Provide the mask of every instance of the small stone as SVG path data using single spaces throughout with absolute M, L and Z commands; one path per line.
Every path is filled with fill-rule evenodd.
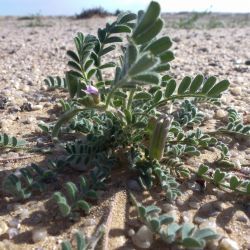
M 7 232 L 8 228 L 7 224 L 3 221 L 0 221 L 0 235 L 1 235 Z
M 142 189 L 139 183 L 135 180 L 128 180 L 127 185 L 130 190 L 139 191 L 137 192 L 142 191 Z
M 131 237 L 134 235 L 135 235 L 135 231 L 133 229 L 129 229 L 128 232 L 128 236 Z
M 245 119 L 247 123 L 250 123 L 250 114 L 246 115 Z
M 219 250 L 240 250 L 240 249 L 237 242 L 233 240 L 228 238 L 225 238 L 221 240 L 219 246 Z
M 8 231 L 9 239 L 13 239 L 15 236 L 19 234 L 19 230 L 16 228 L 10 228 Z
M 250 60 L 246 60 L 245 63 L 245 65 L 250 65 Z
M 235 220 L 240 222 L 247 223 L 248 223 L 249 220 L 246 214 L 242 211 L 237 211 L 234 215 Z
M 21 220 L 23 220 L 27 218 L 28 218 L 30 213 L 28 209 L 24 208 L 23 210 L 23 207 L 20 211 L 20 215 L 19 215 Z
M 42 241 L 46 238 L 47 234 L 47 232 L 46 228 L 35 228 L 32 232 L 32 239 L 34 243 L 36 243 Z
M 94 218 L 89 218 L 91 219 L 86 219 L 84 222 L 84 226 L 86 226 L 87 227 L 96 225 L 97 222 L 96 221 Z
M 224 228 L 227 233 L 230 234 L 234 231 L 230 228 L 232 227 L 227 226 Z
M 196 216 L 194 219 L 194 223 L 199 225 L 200 224 L 206 221 L 208 219 L 204 218 L 201 217 L 197 216 Z
M 162 210 L 166 213 L 170 212 L 171 211 L 176 209 L 177 208 L 173 205 L 168 203 L 166 203 L 162 205 Z
M 34 110 L 42 110 L 43 109 L 43 105 L 35 105 L 31 108 Z
M 242 91 L 241 87 L 235 87 L 231 89 L 231 93 L 236 96 L 239 95 L 241 95 Z
M 191 221 L 193 216 L 192 215 L 189 211 L 184 211 L 182 214 L 182 220 L 185 222 L 190 222 Z
M 20 223 L 19 219 L 15 218 L 12 219 L 12 220 L 8 222 L 9 226 L 12 228 L 20 228 Z
M 188 203 L 189 207 L 190 207 L 194 209 L 198 209 L 200 206 L 200 204 L 196 202 L 190 202 Z
M 132 236 L 132 240 L 134 244 L 138 247 L 145 249 L 146 249 L 150 248 L 153 241 L 153 235 L 151 231 L 147 226 L 143 225 L 138 231 L 135 235 Z
M 199 225 L 200 230 L 201 229 L 208 228 L 214 229 L 212 230 L 216 230 L 216 228 L 217 226 L 215 221 L 207 220 L 203 222 Z
M 188 188 L 194 191 L 200 191 L 200 187 L 198 183 L 194 182 L 188 182 L 187 184 Z
M 227 116 L 227 112 L 223 111 L 225 110 L 219 109 L 215 112 L 215 118 L 219 119 L 223 119 Z

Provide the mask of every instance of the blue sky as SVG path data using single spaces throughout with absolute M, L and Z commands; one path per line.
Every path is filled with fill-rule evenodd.
M 140 9 L 144 9 L 148 4 L 151 0 L 0 0 L 0 15 L 27 15 L 39 13 L 43 15 L 73 15 L 80 12 L 83 8 L 87 9 L 88 8 L 101 6 L 110 11 L 115 11 L 116 9 L 125 10 L 129 10 L 136 11 Z M 217 12 L 250 12 L 250 0 L 158 0 L 162 7 L 163 11 L 167 12 L 190 11 L 202 11 L 209 10 Z

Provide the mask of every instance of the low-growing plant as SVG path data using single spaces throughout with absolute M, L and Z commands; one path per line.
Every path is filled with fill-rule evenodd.
M 47 184 L 52 182 L 55 181 L 56 177 L 55 172 L 51 170 L 42 168 L 35 164 L 31 164 L 31 166 L 29 166 L 19 169 L 16 173 L 8 175 L 4 180 L 3 185 L 3 189 L 9 194 L 10 194 L 19 200 L 28 199 L 32 194 L 32 192 L 41 192 L 45 190 Z
M 152 205 L 146 207 L 141 204 L 137 201 L 133 195 L 131 195 L 132 202 L 136 208 L 139 219 L 151 230 L 153 234 L 157 236 L 168 245 L 173 244 L 182 246 L 186 249 L 191 249 L 204 248 L 208 240 L 210 240 L 218 238 L 218 234 L 213 231 L 212 229 L 208 228 L 199 229 L 191 223 L 187 223 L 179 224 L 175 222 L 176 218 L 171 215 L 165 214 L 160 214 L 161 210 L 158 206 Z
M 11 136 L 5 133 L 4 134 L 0 134 L 0 148 L 20 148 L 26 145 L 26 141 L 21 139 L 17 139 L 15 136 Z
M 69 216 L 73 218 L 75 214 L 76 211 L 84 211 L 87 215 L 90 211 L 90 205 L 86 200 L 86 199 L 91 200 L 96 200 L 98 197 L 96 191 L 90 188 L 88 183 L 84 177 L 80 177 L 80 182 L 79 189 L 74 182 L 68 182 L 63 186 L 65 190 L 65 195 L 60 192 L 55 192 L 53 196 L 53 200 L 55 201 L 58 206 L 60 212 L 63 217 L 67 217 Z
M 108 23 L 104 29 L 98 29 L 97 36 L 78 33 L 74 39 L 76 50 L 67 52 L 70 59 L 68 63 L 70 69 L 66 74 L 65 78 L 71 101 L 61 101 L 64 113 L 53 126 L 51 134 L 53 139 L 59 140 L 58 135 L 68 128 L 72 131 L 85 135 L 84 139 L 66 143 L 67 161 L 74 167 L 80 164 L 81 170 L 85 170 L 97 164 L 96 156 L 109 153 L 113 158 L 118 160 L 126 158 L 128 168 L 138 174 L 139 180 L 143 187 L 150 188 L 159 183 L 169 199 L 173 199 L 180 194 L 175 178 L 188 178 L 189 170 L 185 163 L 186 157 L 200 155 L 203 149 L 216 148 L 221 151 L 221 157 L 216 163 L 234 166 L 230 162 L 227 146 L 218 139 L 216 135 L 226 131 L 222 128 L 212 133 L 205 133 L 197 127 L 204 122 L 204 115 L 199 109 L 199 104 L 206 102 L 211 106 L 220 104 L 219 99 L 221 95 L 230 86 L 227 80 L 218 81 L 214 76 L 205 78 L 201 73 L 194 77 L 186 76 L 178 83 L 171 75 L 166 73 L 170 68 L 170 63 L 174 58 L 171 48 L 172 42 L 168 36 L 158 37 L 164 23 L 160 16 L 160 5 L 156 2 L 151 2 L 146 12 L 141 11 L 136 15 L 132 13 L 121 13 L 113 23 Z M 117 49 L 117 43 L 124 42 L 124 38 L 118 34 L 126 34 L 126 43 L 122 44 L 118 62 L 109 62 L 103 63 L 103 56 Z M 227 130 L 248 133 L 248 126 L 244 127 L 233 115 L 230 109 L 231 121 L 227 126 Z M 107 79 L 103 72 L 108 68 L 114 68 L 114 78 Z
M 228 80 L 219 80 L 213 76 L 204 77 L 201 73 L 193 77 L 187 75 L 177 82 L 170 73 L 170 62 L 174 60 L 174 54 L 170 49 L 173 41 L 167 36 L 159 36 L 164 24 L 160 14 L 160 5 L 156 2 L 152 1 L 146 11 L 139 11 L 138 15 L 128 12 L 120 13 L 115 21 L 106 24 L 105 28 L 99 28 L 96 35 L 84 35 L 79 32 L 74 39 L 75 49 L 67 51 L 69 69 L 63 78 L 49 78 L 45 81 L 49 87 L 64 87 L 69 93 L 69 99 L 60 101 L 62 108 L 62 114 L 56 122 L 50 124 L 40 123 L 40 129 L 51 135 L 52 141 L 65 146 L 64 158 L 58 162 L 50 162 L 53 172 L 63 172 L 65 167 L 87 172 L 85 178 L 81 177 L 79 186 L 70 181 L 63 185 L 65 192 L 57 192 L 52 196 L 62 216 L 74 219 L 82 211 L 89 214 L 91 201 L 97 198 L 97 189 L 104 189 L 114 170 L 121 171 L 121 181 L 131 174 L 138 177 L 138 181 L 144 189 L 161 188 L 163 197 L 170 202 L 180 195 L 179 182 L 190 178 L 190 171 L 198 178 L 210 182 L 217 187 L 230 192 L 237 192 L 244 195 L 250 195 L 249 183 L 232 174 L 226 173 L 235 166 L 230 160 L 229 148 L 221 139 L 221 135 L 249 138 L 249 126 L 244 125 L 238 113 L 233 109 L 229 109 L 229 124 L 214 131 L 206 132 L 199 126 L 204 124 L 204 114 L 199 110 L 204 103 L 211 108 L 220 104 L 220 98 L 230 85 Z M 189 248 L 204 247 L 207 240 L 217 237 L 215 233 L 209 229 L 197 229 L 191 224 L 178 225 L 173 219 L 164 215 L 152 215 L 152 211 L 159 213 L 159 208 L 153 207 L 145 208 L 135 201 L 141 220 L 167 244 L 177 243 Z M 18 198 L 28 198 L 31 194 L 32 181 L 28 175 L 24 179 L 29 186 L 24 186 L 19 178 L 11 174 L 5 180 L 4 188 Z M 199 157 L 204 151 L 212 149 L 220 152 L 220 156 L 210 167 L 203 165 L 198 168 L 187 163 L 187 157 Z M 107 56 L 111 52 L 117 52 L 117 60 L 110 61 Z M 113 69 L 113 75 L 104 73 Z M 37 174 L 43 177 L 46 172 Z
M 85 235 L 84 234 L 80 232 L 76 232 L 74 235 L 75 238 L 77 243 L 77 250 L 92 250 L 96 249 L 98 243 L 101 239 L 103 236 L 105 232 L 105 228 L 104 225 L 101 225 L 97 230 L 95 234 L 90 238 L 92 239 L 86 239 Z M 61 249 L 64 250 L 72 250 L 72 247 L 69 241 L 65 241 L 61 243 Z

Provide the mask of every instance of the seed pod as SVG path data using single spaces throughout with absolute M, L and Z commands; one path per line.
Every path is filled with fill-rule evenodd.
M 161 160 L 161 159 L 163 156 L 165 145 L 167 135 L 172 119 L 165 117 L 166 118 L 161 118 L 161 119 L 157 121 L 150 139 L 150 147 L 149 151 L 150 157 L 152 160 Z

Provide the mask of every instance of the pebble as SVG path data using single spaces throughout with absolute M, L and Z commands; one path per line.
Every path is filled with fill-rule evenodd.
M 199 225 L 200 224 L 206 221 L 207 219 L 208 218 L 204 218 L 197 216 L 194 218 L 194 223 Z
M 28 218 L 30 213 L 28 209 L 24 208 L 23 207 L 20 211 L 20 214 L 19 215 L 21 220 L 23 220 L 27 218 Z
M 151 231 L 147 226 L 143 225 L 138 231 L 135 235 L 132 236 L 132 240 L 134 244 L 138 247 L 139 247 L 143 249 L 147 249 L 151 247 L 153 240 L 153 235 Z
M 245 63 L 245 65 L 250 65 L 250 60 L 246 60 Z
M 0 221 L 0 235 L 1 235 L 7 232 L 8 228 L 7 224 L 3 221 Z
M 32 239 L 34 243 L 36 243 L 42 241 L 46 238 L 47 234 L 47 232 L 46 228 L 35 228 L 34 230 L 33 228 L 32 235 Z
M 182 218 L 184 222 L 190 222 L 191 221 L 193 216 L 192 215 L 190 211 L 185 211 L 183 212 L 182 213 Z
M 88 218 L 90 219 L 86 219 L 84 222 L 84 226 L 89 227 L 89 226 L 93 226 L 97 224 L 96 220 L 93 218 Z
M 240 250 L 240 249 L 237 242 L 233 240 L 228 238 L 225 238 L 221 240 L 219 244 L 219 250 Z
M 8 231 L 9 239 L 12 239 L 19 234 L 19 230 L 16 228 L 10 228 Z
M 247 223 L 248 223 L 249 220 L 246 214 L 242 211 L 238 210 L 234 215 L 235 220 L 240 222 Z
M 128 236 L 133 237 L 131 236 L 135 235 L 135 231 L 133 229 L 129 229 L 128 232 Z
M 32 110 L 37 111 L 38 110 L 42 110 L 43 109 L 43 105 L 34 105 L 32 108 Z
M 237 96 L 242 94 L 242 90 L 241 87 L 235 87 L 231 89 L 231 93 L 236 96 Z
M 8 222 L 8 225 L 12 228 L 20 228 L 20 223 L 19 219 L 15 218 L 12 219 L 12 220 Z
M 166 213 L 167 213 L 171 211 L 177 209 L 174 205 L 168 203 L 164 203 L 162 206 L 162 210 Z
M 208 228 L 214 229 L 212 230 L 216 230 L 216 228 L 217 226 L 215 221 L 211 220 L 207 220 L 203 222 L 199 225 L 200 230 L 201 229 Z
M 128 180 L 127 185 L 130 190 L 137 191 L 137 192 L 142 191 L 142 189 L 139 183 L 135 180 Z
M 248 114 L 247 116 L 246 114 L 245 121 L 248 123 L 250 123 L 250 114 Z
M 200 185 L 196 182 L 188 182 L 187 184 L 188 188 L 194 191 L 201 191 Z
M 227 112 L 221 109 L 218 109 L 215 113 L 215 118 L 220 119 L 222 119 L 226 117 L 227 116 Z
M 189 207 L 190 207 L 194 209 L 198 209 L 200 206 L 201 205 L 197 202 L 190 202 L 188 203 Z

